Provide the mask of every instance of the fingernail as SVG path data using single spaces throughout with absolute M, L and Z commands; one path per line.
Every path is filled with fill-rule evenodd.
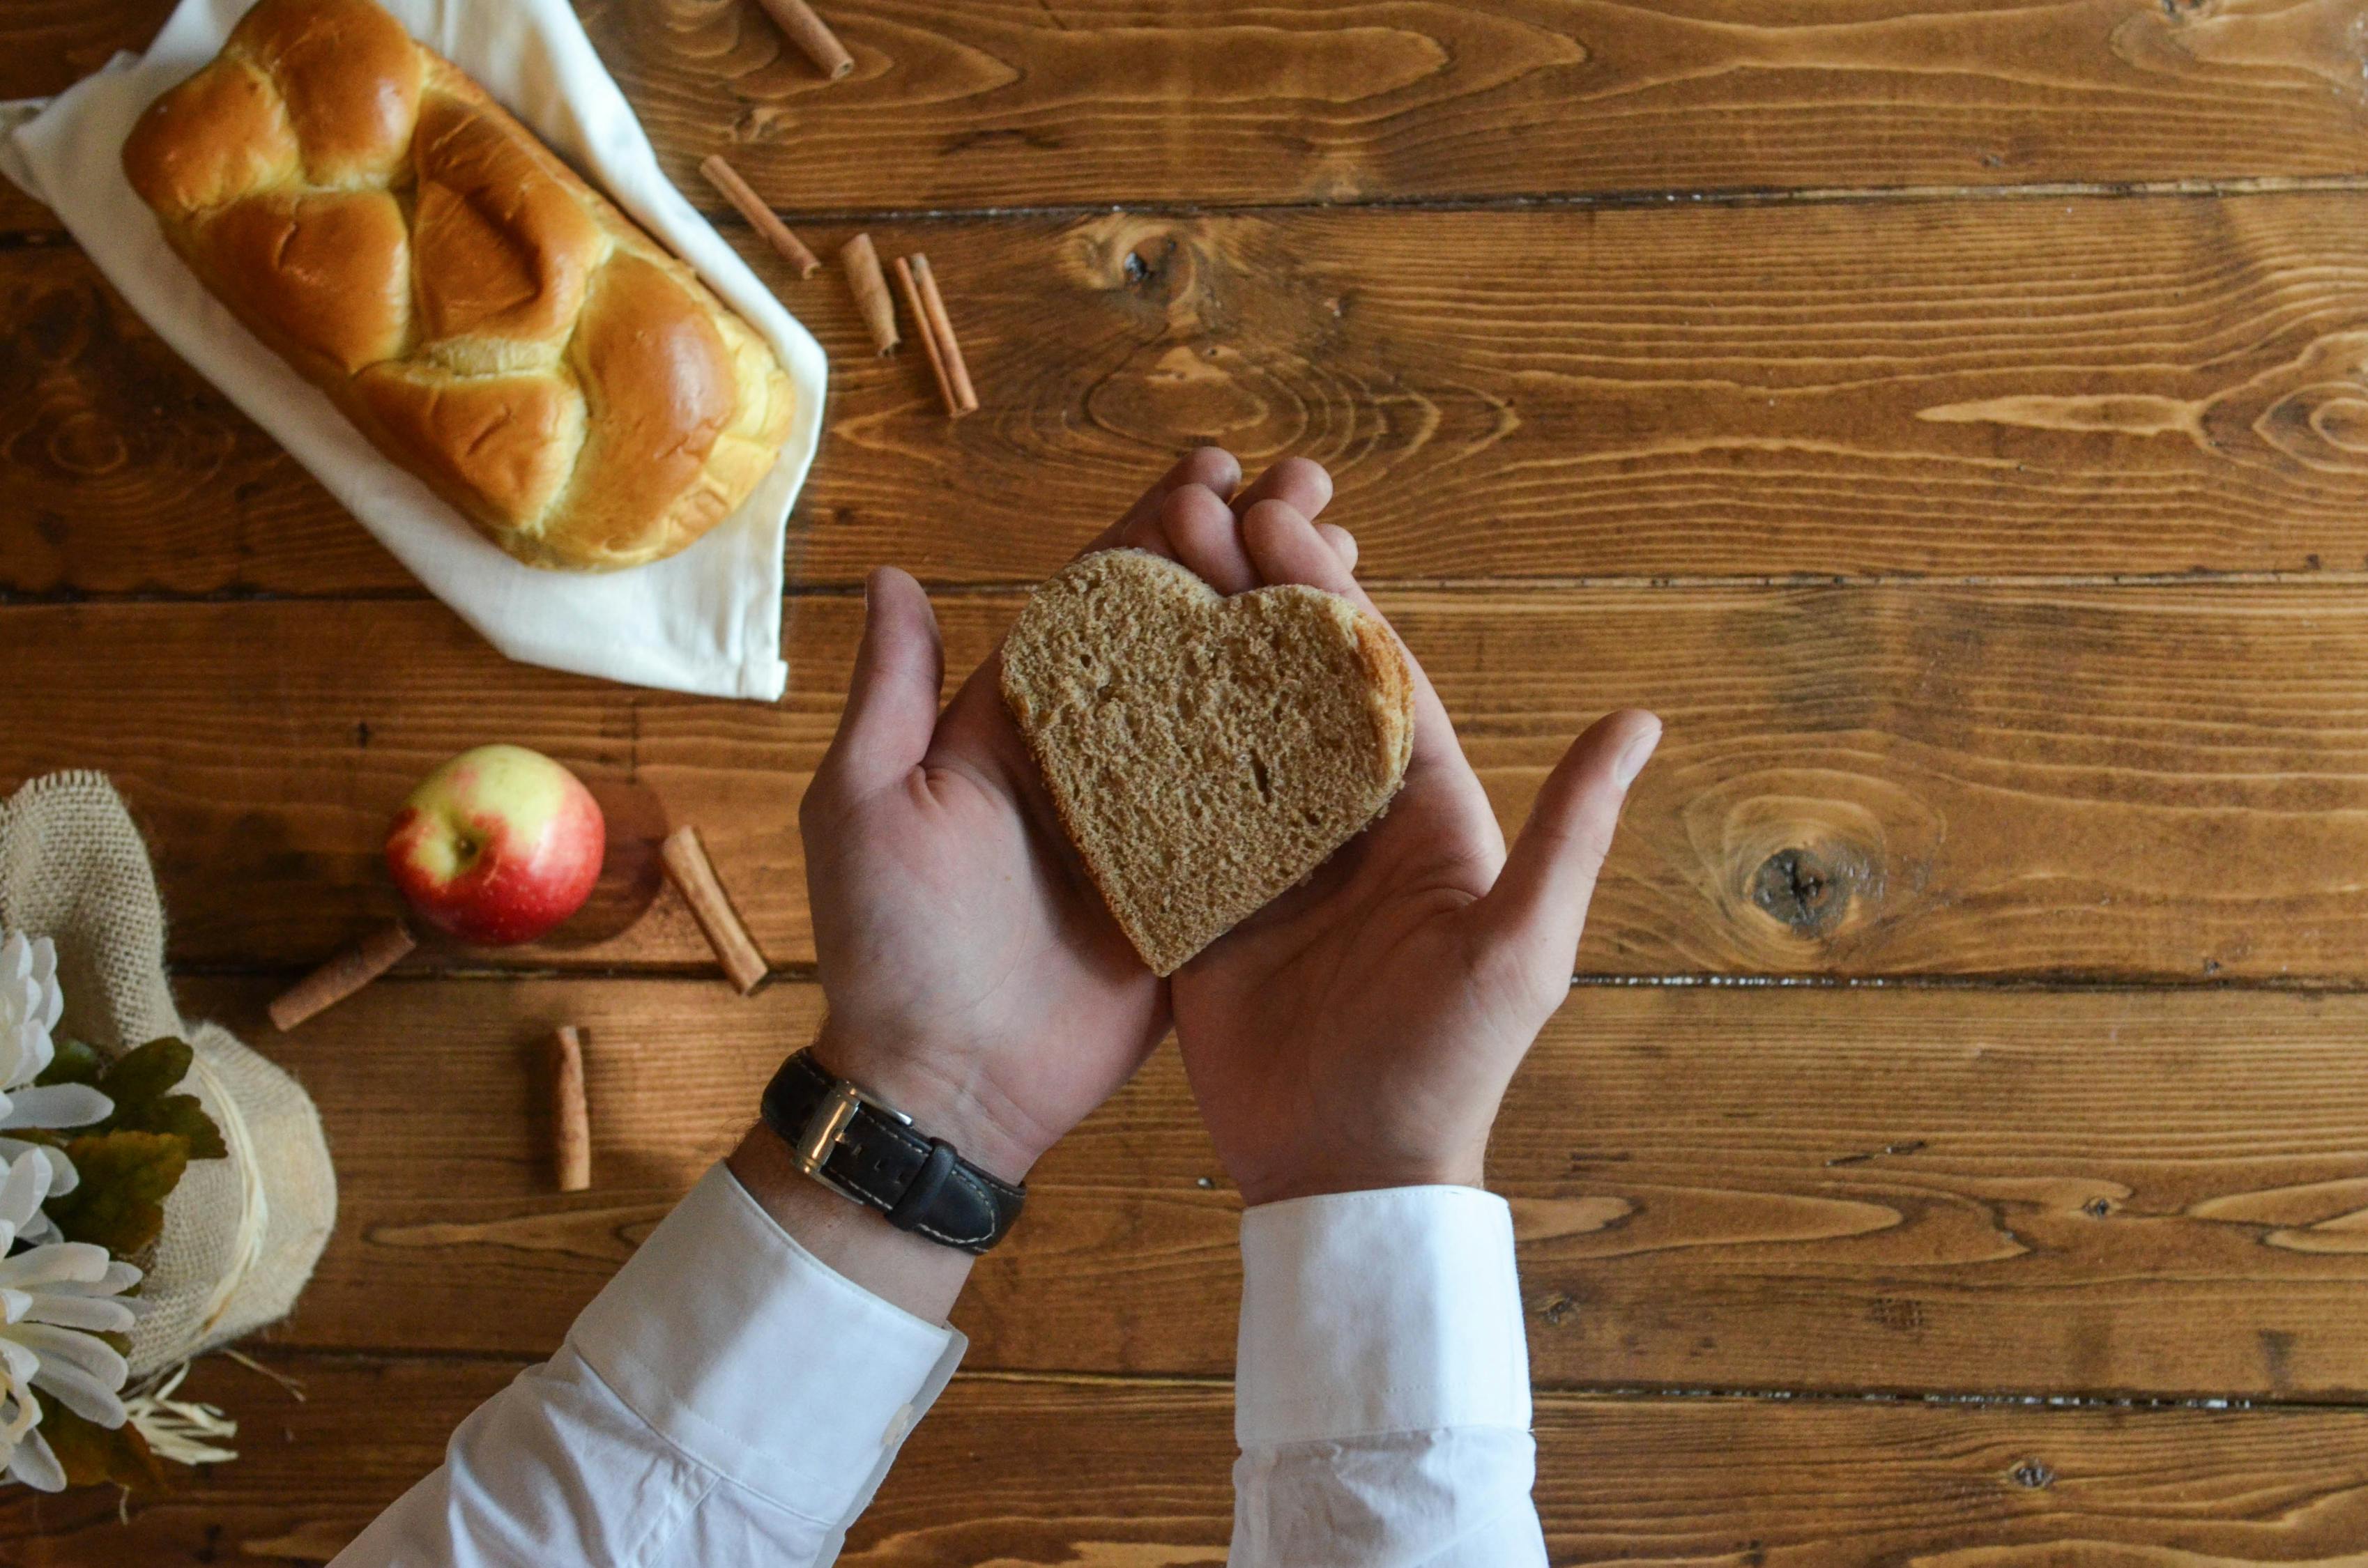
M 1654 753 L 1661 737 L 1662 730 L 1656 722 L 1651 729 L 1631 741 L 1615 761 L 1613 774 L 1615 785 L 1624 791 L 1628 789 Z

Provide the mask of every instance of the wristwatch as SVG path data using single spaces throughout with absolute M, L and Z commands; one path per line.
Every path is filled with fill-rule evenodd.
M 1025 1187 L 1004 1183 L 962 1158 L 951 1143 L 916 1131 L 909 1117 L 821 1067 L 807 1051 L 790 1057 L 770 1082 L 760 1103 L 763 1120 L 786 1142 L 798 1169 L 854 1201 L 882 1211 L 892 1225 L 951 1247 L 981 1255 L 1000 1241 L 1017 1220 L 1025 1199 Z

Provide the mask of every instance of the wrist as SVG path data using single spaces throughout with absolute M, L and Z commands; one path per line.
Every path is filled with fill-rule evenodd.
M 1333 1194 L 1422 1187 L 1447 1186 L 1485 1189 L 1485 1171 L 1478 1152 L 1430 1159 L 1388 1159 L 1324 1158 L 1282 1164 L 1237 1183 L 1246 1208 Z
M 1019 1184 L 1048 1144 L 1019 1119 L 952 1051 L 934 1051 L 912 1040 L 879 1039 L 827 1016 L 809 1051 L 814 1062 L 832 1075 L 848 1081 L 876 1100 L 910 1118 L 913 1128 L 924 1136 L 945 1140 L 962 1157 L 1005 1182 Z
M 830 1189 L 800 1171 L 788 1147 L 769 1128 L 760 1123 L 751 1129 L 727 1163 L 748 1194 L 790 1234 L 825 1265 L 863 1289 L 928 1322 L 944 1322 L 975 1260 L 971 1256 L 893 1227 L 884 1216 Z

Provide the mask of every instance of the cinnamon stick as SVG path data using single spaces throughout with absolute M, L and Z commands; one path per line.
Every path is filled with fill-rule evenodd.
M 879 354 L 885 355 L 894 350 L 900 341 L 894 319 L 894 305 L 874 245 L 867 233 L 859 233 L 843 246 L 839 255 L 858 305 L 875 341 Z
M 661 859 L 669 880 L 685 900 L 734 987 L 744 995 L 753 991 L 768 973 L 768 963 L 752 941 L 714 872 L 695 826 L 687 824 L 672 833 L 662 846 Z
M 973 412 L 980 406 L 973 384 L 932 270 L 926 256 L 916 252 L 910 258 L 911 270 L 915 277 L 926 313 L 927 329 L 937 341 L 937 347 L 945 361 L 946 376 L 951 389 L 952 411 L 957 415 Z
M 414 949 L 416 942 L 407 926 L 399 919 L 371 932 L 345 948 L 270 1003 L 267 1011 L 277 1028 L 283 1033 L 358 992 Z
M 841 79 L 853 70 L 855 61 L 828 27 L 803 0 L 759 0 L 762 6 L 793 43 L 832 81 Z
M 558 1187 L 563 1192 L 583 1191 L 590 1186 L 591 1139 L 580 1035 L 577 1028 L 564 1025 L 555 1031 L 551 1047 L 552 1124 L 554 1168 Z
M 723 156 L 715 153 L 701 161 L 700 172 L 768 244 L 803 279 L 819 267 L 820 261 Z
M 913 271 L 905 256 L 897 256 L 892 264 L 926 353 L 931 369 L 950 417 L 962 413 L 948 376 L 945 361 L 935 334 L 930 328 Z

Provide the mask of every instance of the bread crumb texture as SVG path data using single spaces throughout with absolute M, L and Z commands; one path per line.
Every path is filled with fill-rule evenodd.
M 1222 934 L 1300 881 L 1381 812 L 1401 784 L 1411 750 L 1411 687 L 1403 657 L 1389 630 L 1343 597 L 1303 585 L 1278 585 L 1223 597 L 1182 566 L 1138 550 L 1087 555 L 1042 585 L 1022 611 L 1004 649 L 1003 689 L 1075 845 L 1121 926 L 1154 971 L 1169 975 Z

